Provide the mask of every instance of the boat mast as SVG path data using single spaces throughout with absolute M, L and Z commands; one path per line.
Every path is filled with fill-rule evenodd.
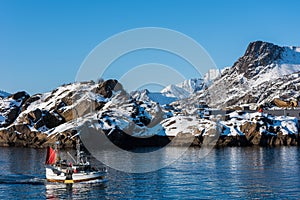
M 76 160 L 76 164 L 79 164 L 80 162 L 81 157 L 80 152 L 80 141 L 79 136 L 76 141 L 76 152 L 77 150 L 76 155 L 77 153 Z
M 56 141 L 55 144 L 55 152 L 57 156 L 56 158 L 56 162 L 59 162 L 61 158 L 61 154 L 59 148 L 60 148 L 59 144 L 60 146 L 60 142 L 58 141 Z

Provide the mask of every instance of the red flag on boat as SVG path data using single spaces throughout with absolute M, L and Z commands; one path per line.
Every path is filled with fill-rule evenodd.
M 50 164 L 50 165 L 55 163 L 56 159 L 56 153 L 54 149 L 50 147 L 47 148 L 47 153 L 46 160 L 45 164 Z

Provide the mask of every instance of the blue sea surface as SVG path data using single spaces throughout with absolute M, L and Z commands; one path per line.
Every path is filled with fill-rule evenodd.
M 189 148 L 183 157 L 172 164 L 166 167 L 156 171 L 147 173 L 127 173 L 108 168 L 106 181 L 93 183 L 76 183 L 72 185 L 68 185 L 59 183 L 48 183 L 45 179 L 45 172 L 44 165 L 46 150 L 42 149 L 18 148 L 6 148 L 2 147 L 0 150 L 0 199 L 300 199 L 300 147 L 261 148 L 257 147 L 241 148 L 230 148 L 212 149 L 208 155 L 200 159 L 198 154 L 200 152 L 198 148 Z M 96 164 L 100 166 L 101 162 Z

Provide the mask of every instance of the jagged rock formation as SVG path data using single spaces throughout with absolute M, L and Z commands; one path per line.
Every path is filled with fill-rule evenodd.
M 250 43 L 244 55 L 244 56 L 241 57 L 234 63 L 233 68 L 238 74 L 243 74 L 245 78 L 249 79 L 252 78 L 260 72 L 256 70 L 257 67 L 264 66 L 264 67 L 269 65 L 280 60 L 283 56 L 282 55 L 285 49 L 282 47 L 270 43 L 259 41 L 254 42 Z

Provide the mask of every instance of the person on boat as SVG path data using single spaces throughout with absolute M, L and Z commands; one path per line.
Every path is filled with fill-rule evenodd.
M 258 108 L 258 112 L 262 113 L 263 111 L 263 106 L 261 104 Z
M 66 180 L 72 180 L 73 178 L 72 179 L 73 171 L 72 164 L 71 162 L 66 170 Z

